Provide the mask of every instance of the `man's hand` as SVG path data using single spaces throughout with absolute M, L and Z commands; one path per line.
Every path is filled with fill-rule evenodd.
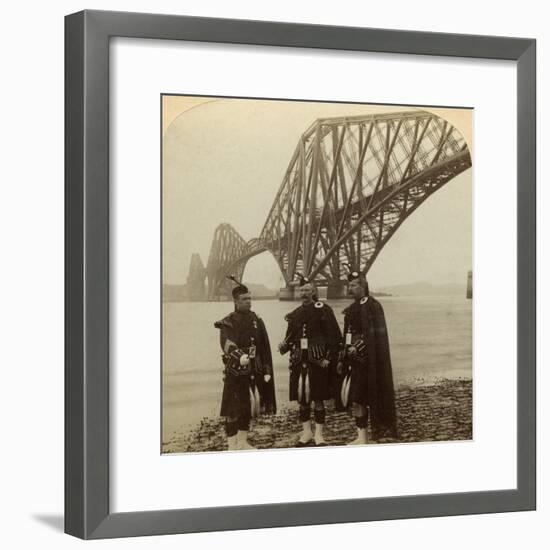
M 283 355 L 289 351 L 289 346 L 287 342 L 280 342 L 278 345 L 278 350 L 281 355 Z
M 340 361 L 339 361 L 336 368 L 337 372 L 338 375 L 342 375 L 344 371 L 344 366 L 342 362 Z
M 249 364 L 249 357 L 247 354 L 243 354 L 240 358 L 240 365 L 243 366 L 248 366 Z
M 330 362 L 326 359 L 322 359 L 320 362 L 320 366 L 323 368 L 324 368 L 328 367 L 329 363 Z
M 264 382 L 267 383 L 271 380 L 271 376 L 269 374 L 265 374 L 264 377 Z
M 347 352 L 350 356 L 352 356 L 356 355 L 357 351 L 356 347 L 352 345 L 348 347 Z

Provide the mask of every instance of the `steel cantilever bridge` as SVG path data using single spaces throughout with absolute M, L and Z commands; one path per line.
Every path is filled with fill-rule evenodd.
M 328 287 L 329 295 L 339 296 L 339 289 L 345 288 L 347 270 L 341 266 L 343 262 L 368 271 L 384 246 L 408 216 L 430 196 L 457 175 L 471 167 L 470 153 L 462 135 L 444 119 L 423 110 L 374 115 L 318 119 L 303 134 L 299 140 L 259 237 L 246 242 L 230 224 L 224 223 L 216 228 L 206 269 L 209 299 L 228 292 L 226 274 L 233 274 L 241 280 L 248 259 L 268 250 L 278 263 L 288 289 L 292 286 L 296 273 L 306 274 L 320 285 Z

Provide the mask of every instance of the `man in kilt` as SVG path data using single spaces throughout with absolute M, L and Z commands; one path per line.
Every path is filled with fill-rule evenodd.
M 351 405 L 357 429 L 357 438 L 349 444 L 355 445 L 367 443 L 367 429 L 370 411 L 372 433 L 375 440 L 385 437 L 397 438 L 396 424 L 395 399 L 387 328 L 383 309 L 380 303 L 370 295 L 366 276 L 360 271 L 351 271 L 348 276 L 348 290 L 354 299 L 353 303 L 344 310 L 344 352 L 336 369 L 343 377 L 341 392 L 342 401 L 345 406 Z
M 331 384 L 333 377 L 330 368 L 335 366 L 339 350 L 342 344 L 341 332 L 331 307 L 325 303 L 318 301 L 314 284 L 305 277 L 300 276 L 299 294 L 303 304 L 285 316 L 288 325 L 285 340 L 278 346 L 281 354 L 290 353 L 289 367 L 290 371 L 289 388 L 289 400 L 299 402 L 299 416 L 303 429 L 297 444 L 298 447 L 307 446 L 313 440 L 316 446 L 326 446 L 323 431 L 325 420 L 325 410 L 324 401 L 333 398 Z M 314 405 L 315 435 L 312 431 L 310 416 L 312 401 Z
M 220 415 L 226 419 L 225 427 L 229 450 L 249 450 L 255 448 L 247 442 L 250 419 L 259 414 L 276 414 L 276 405 L 271 350 L 267 332 L 263 320 L 251 310 L 251 295 L 247 287 L 232 277 L 228 277 L 238 285 L 232 290 L 235 310 L 213 325 L 220 330 L 220 344 L 223 352 L 222 359 L 224 366 L 224 382 Z

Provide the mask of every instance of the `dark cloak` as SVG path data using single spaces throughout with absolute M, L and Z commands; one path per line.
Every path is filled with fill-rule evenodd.
M 397 438 L 395 398 L 388 332 L 383 309 L 380 303 L 374 298 L 370 296 L 366 303 L 361 305 L 360 312 L 363 338 L 367 345 L 367 400 L 370 412 L 374 439 L 379 439 L 385 436 Z

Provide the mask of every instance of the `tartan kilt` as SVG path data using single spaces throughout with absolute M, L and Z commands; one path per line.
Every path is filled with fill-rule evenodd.
M 312 401 L 320 401 L 332 399 L 331 389 L 332 387 L 330 373 L 330 366 L 322 367 L 317 363 L 310 361 L 303 362 L 290 366 L 289 391 L 289 401 L 299 401 L 299 385 L 303 376 L 307 372 L 309 379 L 309 402 L 307 399 L 304 391 L 302 397 L 300 404 L 308 404 Z
M 238 376 L 228 373 L 225 376 L 222 397 L 220 416 L 231 418 L 243 418 L 250 417 L 251 413 L 250 386 L 250 381 L 249 376 Z

